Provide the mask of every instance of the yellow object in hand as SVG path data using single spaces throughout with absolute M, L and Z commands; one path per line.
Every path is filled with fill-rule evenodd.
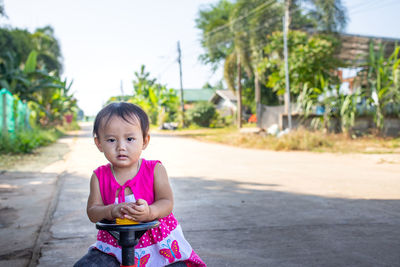
M 116 218 L 116 224 L 120 225 L 124 225 L 139 224 L 139 222 L 125 218 L 121 219 L 122 218 Z

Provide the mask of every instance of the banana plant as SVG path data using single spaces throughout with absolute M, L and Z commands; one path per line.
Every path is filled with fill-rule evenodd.
M 361 95 L 359 91 L 355 93 L 341 96 L 340 116 L 340 123 L 342 131 L 346 133 L 350 133 L 352 127 L 354 126 L 357 113 L 357 105 L 359 98 L 360 100 Z
M 0 86 L 8 89 L 21 100 L 30 101 L 36 103 L 31 105 L 38 121 L 43 126 L 62 124 L 64 114 L 73 113 L 76 106 L 76 100 L 69 92 L 72 82 L 68 85 L 66 80 L 62 81 L 59 77 L 48 73 L 45 68 L 37 69 L 37 62 L 38 52 L 32 51 L 29 55 L 26 61 L 22 64 L 18 64 L 11 53 L 6 53 L 0 60 Z
M 179 102 L 179 98 L 175 90 L 169 89 L 165 86 L 157 83 L 156 79 L 150 77 L 150 73 L 145 70 L 145 66 L 143 64 L 139 72 L 135 72 L 135 78 L 133 81 L 134 92 L 133 96 L 130 100 L 131 102 L 139 105 L 149 114 L 152 124 L 160 124 L 166 121 L 165 120 L 174 119 L 174 115 L 175 116 L 178 110 Z M 161 113 L 165 114 L 164 116 L 160 116 Z M 160 119 L 160 117 L 165 117 L 164 119 Z
M 400 61 L 399 57 L 400 47 L 396 45 L 394 50 L 388 58 L 385 58 L 385 46 L 381 44 L 376 52 L 373 43 L 370 43 L 369 51 L 369 55 L 367 63 L 367 81 L 368 87 L 365 89 L 372 92 L 369 101 L 373 103 L 376 108 L 376 112 L 374 119 L 379 129 L 383 128 L 385 117 L 395 116 L 399 115 L 400 96 L 399 75 L 399 69 Z

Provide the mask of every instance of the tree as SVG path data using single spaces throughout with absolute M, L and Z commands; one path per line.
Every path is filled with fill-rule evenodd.
M 339 43 L 336 39 L 328 35 L 318 34 L 312 35 L 299 31 L 290 31 L 288 38 L 288 49 L 291 51 L 288 58 L 289 64 L 289 78 L 291 86 L 291 94 L 298 96 L 305 83 L 310 87 L 314 87 L 321 88 L 321 77 L 326 81 L 335 84 L 339 82 L 338 78 L 335 74 L 334 70 L 341 66 L 341 62 L 336 59 L 335 53 Z M 284 66 L 282 32 L 275 32 L 268 37 L 269 43 L 264 50 L 266 55 L 261 65 L 262 69 L 268 69 L 270 74 L 267 80 L 267 86 L 273 88 L 279 95 L 283 95 L 285 91 Z
M 62 124 L 64 115 L 77 112 L 77 101 L 69 91 L 72 83 L 67 84 L 66 80 L 62 81 L 59 75 L 62 68 L 61 54 L 57 40 L 53 37 L 53 32 L 50 27 L 37 30 L 34 35 L 25 30 L 15 29 L 0 29 L 0 86 L 6 88 L 23 101 L 27 101 L 35 114 L 38 122 L 43 126 L 52 126 Z M 35 48 L 40 49 L 39 53 Z
M 26 30 L 16 29 L 0 28 L 0 56 L 3 61 L 10 60 L 10 55 L 13 59 L 11 60 L 16 61 L 12 64 L 19 64 L 26 61 L 31 51 L 34 50 L 34 46 L 32 40 L 30 32 Z
M 199 57 L 201 61 L 206 64 L 211 64 L 214 69 L 218 67 L 221 61 L 224 61 L 227 56 L 232 53 L 233 49 L 232 34 L 228 25 L 232 11 L 234 7 L 234 4 L 226 0 L 221 0 L 216 4 L 212 4 L 208 7 L 200 10 L 198 18 L 195 19 L 196 27 L 202 31 L 201 45 L 205 48 L 206 52 Z
M 267 36 L 282 29 L 283 2 L 275 0 L 268 1 L 254 0 L 238 0 L 232 3 L 222 0 L 215 4 L 199 11 L 199 16 L 196 20 L 196 26 L 203 32 L 202 44 L 206 52 L 200 57 L 204 63 L 211 64 L 215 69 L 223 60 L 224 64 L 224 78 L 228 88 L 234 91 L 243 84 L 252 86 L 254 90 L 243 89 L 244 97 L 247 103 L 257 103 L 257 111 L 262 102 L 266 104 L 277 103 L 278 99 L 275 91 L 264 82 L 270 74 L 268 69 L 259 67 L 265 55 L 263 48 L 269 41 Z M 326 1 L 316 0 L 294 0 L 289 2 L 292 29 L 313 30 L 332 32 L 343 28 L 346 24 L 346 12 L 340 0 L 330 0 Z M 243 76 L 238 77 L 243 67 L 245 71 Z
M 0 17 L 6 17 L 6 13 L 5 12 L 3 1 L 0 1 Z
M 140 72 L 135 72 L 135 78 L 133 81 L 134 92 L 133 97 L 130 97 L 128 101 L 139 105 L 148 113 L 152 124 L 161 124 L 168 121 L 174 121 L 178 113 L 179 99 L 175 90 L 169 89 L 164 85 L 157 83 L 155 78 L 150 78 L 150 73 L 145 70 L 145 66 L 141 65 Z
M 307 13 L 307 15 L 311 20 L 314 29 L 325 32 L 339 32 L 344 29 L 348 21 L 346 9 L 343 5 L 341 0 L 292 0 L 294 4 L 300 5 L 298 3 L 308 4 L 310 8 Z
M 374 106 L 376 110 L 374 117 L 376 123 L 379 129 L 382 130 L 385 118 L 399 116 L 400 112 L 400 46 L 396 45 L 391 55 L 387 59 L 385 56 L 385 46 L 380 45 L 377 51 L 374 49 L 374 45 L 371 41 L 369 49 L 369 53 L 366 65 L 362 73 L 366 73 L 366 75 L 362 75 L 365 79 L 364 83 L 366 86 L 362 88 L 364 97 L 366 96 L 367 103 Z
M 32 35 L 32 41 L 34 45 L 34 49 L 38 52 L 38 64 L 39 68 L 46 68 L 48 72 L 54 72 L 58 75 L 62 73 L 62 58 L 60 46 L 57 40 L 54 35 L 54 29 L 50 26 L 44 26 L 46 27 L 36 29 L 36 30 Z

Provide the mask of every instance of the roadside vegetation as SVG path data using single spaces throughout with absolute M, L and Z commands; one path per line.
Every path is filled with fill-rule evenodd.
M 20 153 L 29 153 L 38 147 L 43 146 L 50 144 L 54 142 L 63 135 L 62 131 L 56 128 L 50 129 L 43 129 L 38 128 L 30 130 L 17 132 L 13 135 L 9 135 L 3 136 L 0 140 L 0 153 L 9 153 L 13 154 Z
M 236 127 L 222 128 L 208 128 L 192 127 L 192 128 L 174 131 L 163 130 L 161 133 L 193 138 L 201 141 L 217 143 L 247 148 L 261 149 L 279 151 L 301 151 L 320 152 L 343 153 L 389 154 L 394 153 L 400 153 L 400 138 L 384 138 L 373 135 L 358 137 L 351 137 L 346 134 L 338 134 L 328 133 L 321 131 L 311 131 L 304 129 L 298 129 L 280 137 L 269 135 L 264 132 L 258 133 L 247 131 L 245 127 L 241 133 Z
M 342 44 L 338 34 L 344 29 L 348 20 L 345 9 L 341 0 L 327 1 L 310 1 L 294 0 L 278 1 L 242 0 L 230 1 L 222 0 L 201 9 L 196 20 L 196 26 L 202 32 L 201 43 L 205 51 L 200 57 L 202 62 L 217 69 L 221 64 L 224 69 L 224 81 L 229 89 L 238 94 L 244 109 L 255 115 L 259 105 L 274 106 L 284 104 L 285 78 L 283 47 L 282 19 L 286 4 L 290 14 L 288 41 L 288 60 L 291 102 L 299 107 L 301 119 L 305 121 L 312 115 L 314 119 L 304 128 L 293 130 L 279 137 L 262 132 L 257 134 L 239 130 L 231 123 L 237 120 L 233 118 L 223 119 L 216 111 L 214 116 L 206 116 L 204 108 L 188 111 L 191 126 L 187 129 L 171 132 L 171 134 L 190 137 L 205 141 L 216 142 L 235 146 L 282 151 L 288 150 L 345 153 L 400 153 L 400 138 L 383 137 L 386 120 L 400 119 L 400 47 L 396 44 L 391 52 L 384 45 L 371 42 L 368 54 L 358 55 L 357 62 L 339 60 L 338 53 Z M 354 79 L 352 91 L 347 92 L 342 90 L 342 68 L 351 68 L 359 70 Z M 373 127 L 362 133 L 355 127 L 356 119 L 365 117 L 373 119 Z M 241 107 L 238 103 L 237 109 L 241 115 Z M 203 118 L 209 118 L 206 123 Z
M 63 69 L 63 60 L 60 45 L 55 36 L 54 29 L 50 26 L 39 28 L 32 32 L 24 29 L 15 28 L 9 25 L 3 25 L 0 29 L 0 84 L 1 94 L 0 105 L 1 109 L 0 114 L 1 125 L 0 140 L 0 153 L 5 155 L 23 153 L 30 153 L 37 148 L 54 142 L 61 136 L 63 131 L 77 128 L 77 115 L 79 111 L 76 100 L 70 90 L 73 82 L 61 77 Z M 4 5 L 0 1 L 0 17 L 6 17 Z
M 356 62 L 340 60 L 338 56 L 341 46 L 340 32 L 344 29 L 348 20 L 346 10 L 341 0 L 323 1 L 288 0 L 284 1 L 241 0 L 231 1 L 221 0 L 216 3 L 202 8 L 196 20 L 196 26 L 202 33 L 201 43 L 205 51 L 200 57 L 203 63 L 216 68 L 223 65 L 224 69 L 224 79 L 229 89 L 240 94 L 244 109 L 250 110 L 252 114 L 257 113 L 257 105 L 275 106 L 284 104 L 285 78 L 283 47 L 283 23 L 282 18 L 287 7 L 290 18 L 288 25 L 288 61 L 291 102 L 300 107 L 301 114 L 305 119 L 319 110 L 320 115 L 313 125 L 314 129 L 329 129 L 333 123 L 337 131 L 354 135 L 353 128 L 358 117 L 369 117 L 374 121 L 376 134 L 384 133 L 385 121 L 400 117 L 400 48 L 397 44 L 391 52 L 383 45 L 371 41 L 368 54 L 358 55 Z M 345 68 L 357 69 L 351 93 L 341 89 L 342 81 L 341 70 Z
M 204 50 L 199 58 L 202 63 L 210 66 L 215 70 L 222 66 L 224 71 L 220 81 L 213 85 L 207 83 L 203 87 L 221 91 L 225 86 L 239 98 L 235 115 L 225 115 L 209 102 L 185 103 L 185 113 L 181 112 L 180 100 L 176 90 L 161 84 L 147 72 L 144 65 L 135 74 L 132 81 L 133 89 L 130 95 L 111 97 L 108 102 L 117 101 L 126 101 L 138 104 L 148 112 L 153 128 L 164 128 L 164 124 L 169 124 L 167 128 L 179 129 L 174 134 L 189 136 L 204 140 L 213 141 L 240 146 L 281 150 L 332 151 L 352 152 L 383 151 L 391 153 L 397 149 L 398 139 L 383 138 L 384 130 L 388 128 L 385 120 L 400 119 L 400 48 L 397 44 L 392 51 L 388 51 L 385 46 L 371 42 L 369 53 L 357 56 L 357 62 L 350 62 L 339 59 L 338 54 L 341 48 L 340 34 L 346 26 L 348 19 L 346 10 L 341 0 L 323 1 L 288 0 L 284 1 L 270 0 L 237 0 L 233 1 L 219 0 L 214 3 L 200 8 L 196 21 L 196 26 L 201 32 L 200 42 Z M 261 133 L 257 135 L 238 132 L 233 124 L 246 123 L 246 120 L 236 118 L 245 115 L 257 117 L 259 108 L 263 106 L 279 106 L 284 104 L 285 82 L 283 47 L 283 17 L 286 7 L 290 15 L 288 37 L 288 59 L 291 103 L 299 107 L 299 119 L 303 121 L 306 128 L 292 131 L 287 135 L 278 138 Z M 358 69 L 354 78 L 352 91 L 342 90 L 343 81 L 342 72 L 344 68 Z M 374 122 L 365 132 L 355 128 L 357 118 L 367 118 Z

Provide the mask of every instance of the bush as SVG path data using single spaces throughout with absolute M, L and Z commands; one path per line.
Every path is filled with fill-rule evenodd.
M 28 153 L 32 152 L 35 148 L 47 145 L 56 141 L 63 133 L 54 128 L 47 130 L 37 129 L 22 131 L 17 132 L 15 135 L 0 135 L 0 153 L 4 154 L 9 153 L 17 154 L 18 153 Z
M 192 122 L 199 126 L 205 127 L 209 127 L 216 114 L 216 109 L 212 103 L 206 102 L 200 102 L 195 104 L 193 108 L 188 110 L 188 119 Z

